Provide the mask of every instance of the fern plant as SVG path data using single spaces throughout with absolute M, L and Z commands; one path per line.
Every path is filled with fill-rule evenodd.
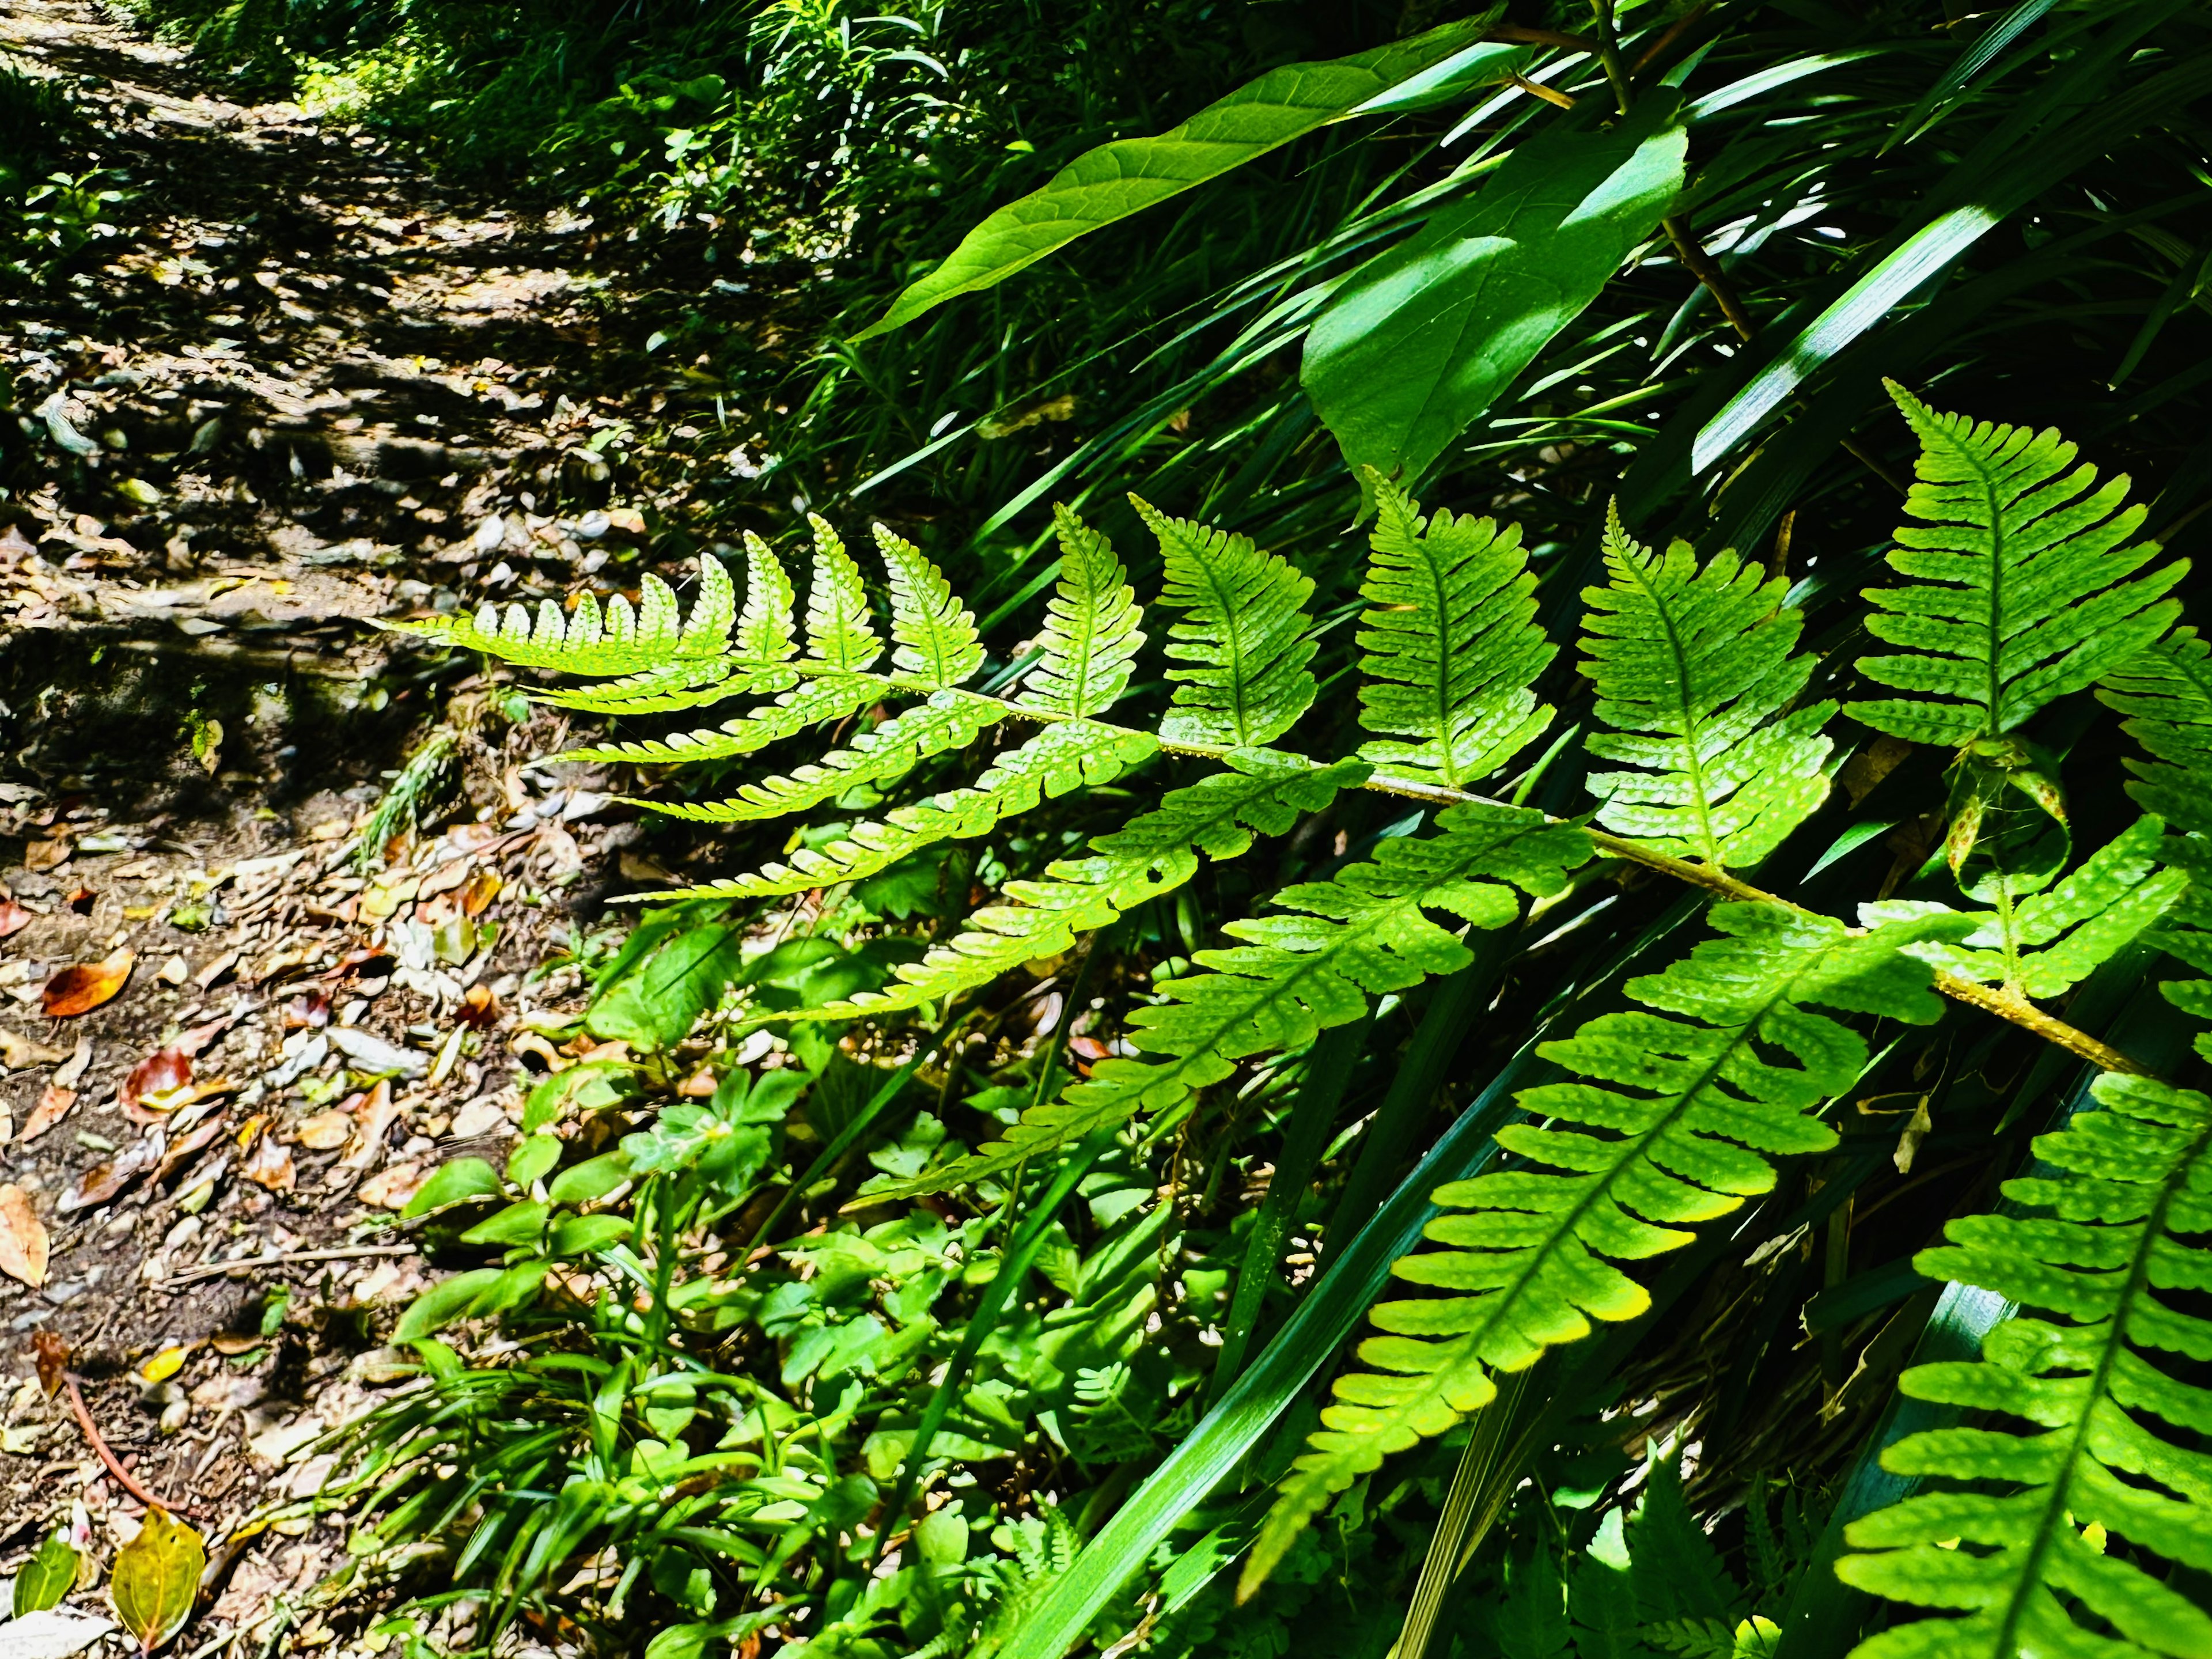
M 1420 818 L 1272 893 L 1127 1017 L 1121 1046 L 1055 1091 L 1045 1066 L 1028 1109 L 981 1148 L 869 1188 L 872 1204 L 998 1182 L 1127 1125 L 1157 1141 L 1240 1072 L 1307 1054 L 1424 983 L 1510 963 L 1557 935 L 1552 909 L 1632 866 L 1718 898 L 1707 939 L 1624 984 L 1627 1010 L 1594 1009 L 1535 1052 L 1566 1079 L 1526 1087 L 1488 1142 L 1496 1168 L 1436 1190 L 1427 1241 L 1391 1271 L 1431 1293 L 1385 1299 L 1246 1559 L 1247 1594 L 1283 1559 L 1312 1517 L 1395 1453 L 1453 1430 L 1496 1397 L 1497 1380 L 1647 1310 L 1646 1264 L 1685 1249 L 1774 1190 L 1781 1168 L 1837 1146 L 1836 1103 L 1866 1079 L 1899 1028 L 1934 1023 L 1948 996 L 2118 1074 L 2144 1069 L 2048 1006 L 2135 940 L 2206 937 L 2189 883 L 2206 830 L 2212 686 L 2201 641 L 2171 630 L 2183 566 L 2132 538 L 2142 516 L 2056 435 L 1938 414 L 1896 390 L 1922 454 L 1893 564 L 1906 585 L 1869 591 L 1868 631 L 1899 652 L 1864 658 L 1856 671 L 1899 696 L 1843 702 L 1814 692 L 1847 668 L 1809 652 L 1790 585 L 1736 553 L 1639 544 L 1614 509 L 1597 547 L 1605 580 L 1583 592 L 1581 737 L 1533 751 L 1576 688 L 1559 683 L 1519 534 L 1490 518 L 1430 514 L 1380 476 L 1346 669 L 1360 681 L 1337 721 L 1315 668 L 1342 643 L 1313 612 L 1314 576 L 1250 540 L 1133 504 L 1158 544 L 1163 618 L 1145 616 L 1108 538 L 1062 507 L 1058 582 L 1029 655 L 978 686 L 989 659 L 971 614 L 915 545 L 878 526 L 884 585 L 872 590 L 830 526 L 816 519 L 805 611 L 772 550 L 750 539 L 744 607 L 723 565 L 708 558 L 690 614 L 650 575 L 639 599 L 400 624 L 434 641 L 599 680 L 546 700 L 611 716 L 757 700 L 716 727 L 576 750 L 568 758 L 654 766 L 734 757 L 881 708 L 879 724 L 714 803 L 636 803 L 705 823 L 753 821 L 888 793 L 992 738 L 999 745 L 967 781 L 910 798 L 751 872 L 649 896 L 748 901 L 860 881 L 945 840 L 994 836 L 1054 798 L 1113 783 L 1142 803 L 1117 827 L 1002 887 L 881 987 L 791 1013 L 751 1006 L 742 1018 L 880 1021 L 947 1003 L 1079 941 L 1363 791 L 1401 799 Z M 1838 918 L 1752 884 L 1826 801 L 1840 754 L 1869 730 L 1933 746 L 1951 782 L 1942 836 L 1905 891 Z M 2037 1178 L 2075 1233 L 2026 1231 L 2008 1267 L 2086 1309 L 2060 1269 L 2073 1262 L 2179 1262 L 2158 1228 L 2187 1231 L 2198 1146 L 2189 1096 L 2115 1083 L 2105 1098 L 2157 1154 L 2125 1194 Z M 2086 854 L 2035 717 L 2098 683 L 2149 751 L 2134 792 L 2148 815 Z M 1905 1600 L 1936 1532 L 1967 1524 L 1939 1505 L 1855 1536 L 1900 1547 L 1849 1570 Z M 2080 1391 L 2033 1381 L 2092 1338 L 2005 1349 L 2008 1398 L 2047 1415 Z M 1130 702 L 1148 635 L 1159 642 L 1166 695 L 1147 719 L 1112 719 Z M 1996 1582 L 1969 1553 L 1918 1599 L 1948 1607 Z M 2066 1510 L 2083 1463 L 2051 1479 L 2045 1520 Z M 2103 1133 L 2083 1121 L 2057 1144 L 2069 1158 Z M 1189 781 L 1155 787 L 1145 770 L 1171 757 Z M 2063 1572 L 2086 1574 L 2079 1530 L 2067 1530 Z M 1053 1601 L 1106 1594 L 1076 1571 Z M 2063 1571 L 2039 1544 L 2021 1583 Z M 1991 1449 L 1964 1473 L 2027 1468 Z M 1570 752 L 1595 760 L 1574 802 Z M 1973 1266 L 1939 1254 L 1923 1272 Z

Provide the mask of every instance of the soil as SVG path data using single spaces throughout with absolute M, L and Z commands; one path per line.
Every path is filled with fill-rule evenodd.
M 0 1577 L 61 1522 L 103 1557 L 135 1534 L 144 1506 L 105 1466 L 69 1407 L 32 1380 L 34 1336 L 63 1340 L 98 1432 L 138 1487 L 184 1506 L 213 1559 L 191 1646 L 327 1642 L 313 1592 L 343 1545 L 335 1522 L 247 1526 L 267 1499 L 311 1494 L 330 1466 L 306 1444 L 393 1380 L 384 1334 L 427 1274 L 396 1212 L 433 1167 L 465 1152 L 498 1158 L 532 1070 L 569 1062 L 580 975 L 548 960 L 598 918 L 637 832 L 602 774 L 531 760 L 560 747 L 565 728 L 465 659 L 426 657 L 368 624 L 411 612 L 557 592 L 579 580 L 621 587 L 668 550 L 651 539 L 678 507 L 630 488 L 609 445 L 667 406 L 666 391 L 624 385 L 605 323 L 622 298 L 586 270 L 593 228 L 572 213 L 533 217 L 462 198 L 365 133 L 327 128 L 293 105 L 227 102 L 178 49 L 81 0 L 7 0 L 0 46 L 78 89 L 136 192 L 106 263 L 0 295 L 0 361 L 18 412 L 0 450 L 0 1231 L 18 1194 L 17 1252 L 45 1241 L 45 1268 L 0 1279 Z M 366 836 L 396 773 L 435 738 L 431 812 L 381 847 Z M 119 993 L 85 1012 L 48 1018 L 56 974 L 100 963 L 129 969 Z

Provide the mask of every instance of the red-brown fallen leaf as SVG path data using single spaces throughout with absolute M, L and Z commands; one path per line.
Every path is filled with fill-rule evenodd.
M 136 959 L 135 951 L 127 946 L 118 949 L 97 964 L 76 964 L 59 970 L 46 983 L 41 1000 L 42 1012 L 52 1018 L 79 1016 L 112 1000 L 128 979 Z
M 292 998 L 283 1007 L 283 1024 L 286 1029 L 312 1029 L 328 1025 L 331 1018 L 331 995 L 328 990 L 319 989 Z
M 19 1145 L 34 1139 L 61 1120 L 77 1099 L 76 1091 L 50 1084 L 45 1089 L 39 1103 L 27 1120 L 18 1138 Z
M 96 1164 L 80 1173 L 56 1206 L 58 1213 L 67 1214 L 109 1201 L 143 1173 L 158 1164 L 164 1150 L 163 1138 L 157 1133 L 131 1145 L 109 1161 Z
M 290 1152 L 272 1136 L 264 1136 L 240 1167 L 240 1174 L 271 1191 L 291 1191 L 296 1184 L 296 1175 Z
M 42 1329 L 33 1333 L 33 1344 L 35 1372 L 42 1391 L 50 1399 L 59 1391 L 72 1353 L 71 1347 L 66 1340 L 53 1331 Z
M 479 1030 L 486 1029 L 496 1023 L 501 1014 L 499 1006 L 488 987 L 479 983 L 469 987 L 464 994 L 459 1017 L 463 1023 Z
M 98 896 L 94 890 L 81 884 L 68 895 L 64 902 L 69 908 L 78 915 L 89 915 Z
M 179 1053 L 189 1057 L 197 1055 L 240 1018 L 240 1012 L 234 1012 L 188 1030 L 182 1033 L 170 1047 Z
M 0 899 L 0 939 L 8 938 L 27 926 L 34 914 L 10 898 Z
M 19 1186 L 11 1183 L 0 1187 L 0 1271 L 35 1289 L 44 1286 L 49 1260 L 48 1232 L 33 1208 L 29 1195 Z
M 225 1127 L 224 1121 L 219 1114 L 179 1139 L 168 1147 L 155 1170 L 154 1179 L 157 1183 L 166 1181 L 191 1158 L 217 1139 Z
M 189 1056 L 173 1046 L 158 1051 L 141 1060 L 126 1076 L 118 1091 L 118 1100 L 126 1111 L 142 1105 L 149 1097 L 178 1089 L 192 1080 L 193 1068 Z

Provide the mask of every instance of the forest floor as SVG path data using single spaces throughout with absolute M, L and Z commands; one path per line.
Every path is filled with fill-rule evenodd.
M 463 198 L 366 133 L 326 128 L 292 105 L 239 106 L 213 94 L 181 52 L 83 0 L 3 0 L 0 46 L 78 91 L 133 191 L 104 266 L 0 295 L 0 356 L 28 446 L 0 512 L 0 1578 L 60 1516 L 100 1555 L 136 1532 L 144 1491 L 186 1507 L 214 1560 L 190 1648 L 328 1642 L 313 1592 L 344 1543 L 334 1524 L 242 1529 L 265 1499 L 312 1493 L 330 1464 L 302 1449 L 395 1375 L 380 1336 L 426 1277 L 395 1212 L 433 1167 L 463 1151 L 500 1157 L 529 1073 L 585 1053 L 577 969 L 546 966 L 620 883 L 653 877 L 603 776 L 529 761 L 559 746 L 563 728 L 458 663 L 435 666 L 368 620 L 562 591 L 583 577 L 626 588 L 677 501 L 628 496 L 606 454 L 669 408 L 669 391 L 641 384 L 620 290 L 587 269 L 595 229 L 574 214 L 534 217 Z M 420 832 L 378 848 L 359 843 L 392 774 L 435 726 L 456 784 Z M 68 1407 L 33 1382 L 33 1341 L 44 1332 L 66 1343 L 93 1421 L 130 1480 L 112 1474 Z

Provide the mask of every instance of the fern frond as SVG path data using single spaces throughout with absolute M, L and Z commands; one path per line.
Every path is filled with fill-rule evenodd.
M 696 730 L 658 740 L 629 741 L 569 750 L 552 758 L 580 762 L 675 764 L 744 755 L 821 723 L 847 718 L 881 697 L 885 689 L 882 681 L 872 676 L 824 673 L 716 729 Z
M 1362 653 L 1361 726 L 1381 736 L 1360 747 L 1360 757 L 1391 771 L 1460 787 L 1490 775 L 1541 732 L 1553 715 L 1528 690 L 1557 653 L 1535 623 L 1534 584 L 1518 527 L 1440 511 L 1424 520 L 1416 503 L 1369 467 L 1378 514 L 1362 596 L 1373 607 L 1362 613 L 1357 641 Z
M 737 620 L 734 643 L 737 654 L 759 662 L 781 662 L 797 653 L 793 617 L 794 592 L 789 576 L 767 542 L 750 530 L 743 537 L 747 556 L 747 589 L 744 607 Z
M 589 592 L 580 595 L 568 613 L 550 599 L 541 602 L 535 613 L 519 603 L 501 612 L 487 604 L 473 617 L 453 616 L 377 623 L 391 631 L 408 633 L 455 647 L 481 651 L 502 660 L 590 676 L 632 675 L 685 658 L 711 657 L 726 652 L 733 600 L 732 580 L 720 561 L 708 555 L 700 562 L 701 587 L 687 625 L 673 589 L 651 573 L 641 577 L 640 606 L 635 611 L 621 595 L 609 597 L 604 610 Z
M 806 661 L 834 672 L 857 672 L 869 669 L 882 655 L 883 645 L 873 629 L 862 574 L 833 528 L 817 514 L 809 514 L 814 544 L 805 615 Z
M 2212 836 L 2212 650 L 2194 628 L 2185 628 L 2146 649 L 2105 677 L 2098 691 L 2100 700 L 2127 716 L 2121 728 L 2154 759 L 2125 763 L 2138 781 L 2128 786 L 2129 793 L 2144 809 L 2186 830 Z
M 1699 567 L 1688 544 L 1678 540 L 1660 554 L 1629 537 L 1611 506 L 1602 544 L 1610 583 L 1586 589 L 1583 672 L 1595 684 L 1595 715 L 1613 730 L 1587 738 L 1589 753 L 1640 769 L 1591 775 L 1587 785 L 1604 803 L 1595 816 L 1603 826 L 1662 853 L 1718 866 L 1756 865 L 1822 803 L 1828 787 L 1821 768 L 1832 745 L 1820 732 L 1837 707 L 1832 701 L 1791 711 L 1813 672 L 1813 657 L 1792 654 L 1802 629 L 1802 613 L 1783 605 L 1789 586 L 1725 550 Z
M 795 850 L 789 864 L 771 864 L 755 873 L 695 887 L 637 896 L 655 902 L 687 898 L 770 896 L 825 887 L 872 875 L 922 848 L 945 840 L 981 836 L 1003 820 L 1032 810 L 1045 798 L 1056 798 L 1077 787 L 1105 784 L 1158 751 L 1150 736 L 1078 721 L 1054 724 L 996 759 L 974 784 L 897 808 L 880 821 L 863 822 L 827 848 Z
M 1258 1535 L 1240 1594 L 1261 1582 L 1313 1514 L 1389 1454 L 1445 1431 L 1496 1395 L 1489 1371 L 1526 1370 L 1549 1348 L 1587 1336 L 1593 1320 L 1631 1320 L 1650 1305 L 1644 1289 L 1614 1264 L 1650 1259 L 1692 1242 L 1686 1226 L 1726 1215 L 1774 1184 L 1774 1158 L 1828 1149 L 1838 1139 L 1813 1113 L 1859 1076 L 1868 1060 L 1863 1040 L 1815 1006 L 1929 1024 L 1942 1010 L 1928 968 L 1899 948 L 1957 923 L 1918 918 L 1856 936 L 1832 920 L 1757 903 L 1730 903 L 1711 912 L 1720 936 L 1658 974 L 1629 981 L 1628 994 L 1650 1011 L 1604 1014 L 1538 1052 L 1589 1080 L 1525 1090 L 1518 1103 L 1534 1120 L 1498 1132 L 1516 1167 L 1440 1188 L 1434 1201 L 1452 1212 L 1429 1224 L 1427 1237 L 1447 1249 L 1414 1254 L 1394 1265 L 1397 1277 L 1458 1294 L 1379 1304 L 1370 1316 L 1383 1332 L 1358 1351 L 1371 1370 L 1346 1375 Z
M 1936 942 L 1912 947 L 1915 954 L 1950 972 L 1980 983 L 2002 983 L 2033 998 L 2053 998 L 2063 994 L 2160 919 L 2190 884 L 2187 870 L 2170 866 L 2162 821 L 2145 817 L 2048 890 L 2021 898 L 2007 910 L 1978 913 L 1978 927 L 1955 942 Z M 1912 901 L 1887 901 L 1862 908 L 1869 920 L 1954 913 L 1946 907 Z
M 973 613 L 961 605 L 941 572 L 915 546 L 878 523 L 872 532 L 887 570 L 891 602 L 895 666 L 937 690 L 955 686 L 969 678 L 982 664 L 984 653 L 977 636 Z
M 580 688 L 532 693 L 533 702 L 580 711 L 616 716 L 661 712 L 707 705 L 744 693 L 776 691 L 790 684 L 792 677 L 785 673 L 781 684 L 774 683 L 775 671 L 767 667 L 758 671 L 733 659 L 683 659 L 641 672 Z
M 1182 885 L 1195 872 L 1199 852 L 1218 863 L 1248 851 L 1255 834 L 1284 834 L 1304 814 L 1322 810 L 1340 788 L 1358 787 L 1370 769 L 1358 761 L 1316 769 L 1263 750 L 1229 756 L 1230 769 L 1164 795 L 1160 805 L 1111 834 L 1093 837 L 1091 857 L 1054 862 L 1042 880 L 1008 882 L 1001 890 L 1017 903 L 988 907 L 969 916 L 965 931 L 896 972 L 902 984 L 819 1010 L 825 1018 L 860 1017 L 913 1007 L 978 985 L 1023 963 L 1064 952 L 1079 935 L 1106 925 L 1131 906 Z
M 1158 540 L 1164 565 L 1162 604 L 1187 611 L 1189 620 L 1170 624 L 1165 653 L 1184 665 L 1166 670 L 1176 688 L 1159 734 L 1164 744 L 1238 747 L 1265 745 L 1289 728 L 1312 702 L 1318 688 L 1307 665 L 1316 650 L 1304 609 L 1315 584 L 1279 556 L 1260 552 L 1249 538 L 1164 515 L 1133 495 L 1132 503 Z
M 1071 509 L 1056 504 L 1053 512 L 1063 559 L 1039 642 L 1043 653 L 1027 677 L 1016 700 L 1024 707 L 1057 714 L 1082 717 L 1102 714 L 1119 698 L 1130 678 L 1135 654 L 1146 637 L 1138 626 L 1142 614 L 1121 563 L 1104 534 L 1091 529 Z
M 1134 1044 L 1164 1060 L 1102 1060 L 1090 1077 L 1012 1127 L 1006 1137 L 900 1191 L 931 1190 L 972 1182 L 1141 1112 L 1171 1110 L 1253 1055 L 1304 1046 L 1322 1030 L 1359 1017 L 1369 995 L 1404 989 L 1470 962 L 1468 947 L 1428 913 L 1438 911 L 1479 928 L 1498 928 L 1519 914 L 1514 888 L 1537 896 L 1559 890 L 1566 869 L 1589 858 L 1589 841 L 1580 831 L 1519 808 L 1464 805 L 1442 813 L 1435 837 L 1384 841 L 1373 860 L 1349 867 L 1331 882 L 1296 884 L 1276 896 L 1285 914 L 1237 922 L 1225 931 L 1250 944 L 1199 953 L 1195 960 L 1212 972 L 1169 982 L 1161 1003 L 1132 1015 Z
M 905 711 L 854 739 L 850 748 L 824 753 L 820 762 L 799 766 L 790 774 L 742 784 L 735 796 L 713 804 L 644 803 L 658 812 L 700 823 L 733 823 L 773 818 L 803 811 L 860 784 L 883 786 L 905 776 L 925 757 L 972 744 L 985 729 L 1011 712 L 1000 704 L 978 698 L 942 693 L 929 702 Z
M 2006 1182 L 2006 1196 L 2045 1217 L 1976 1216 L 1950 1223 L 1948 1243 L 1916 1257 L 1919 1272 L 1983 1288 L 2029 1310 L 1990 1332 L 1979 1361 L 1921 1365 L 1905 1372 L 1899 1386 L 1911 1397 L 2014 1419 L 2015 1426 L 1953 1427 L 1912 1434 L 1882 1455 L 1890 1472 L 1972 1486 L 1918 1493 L 1850 1523 L 1838 1572 L 1849 1583 L 1894 1601 L 1958 1615 L 1897 1624 L 1858 1645 L 1853 1659 L 1931 1659 L 1932 1656 L 2123 1659 L 2132 1654 L 2192 1659 L 2212 1651 L 2212 1621 L 2176 1570 L 2212 1571 L 2212 1459 L 2200 1447 L 2212 1424 L 2212 1395 L 2199 1376 L 2212 1347 L 2212 1323 L 2190 1305 L 2212 1285 L 2212 1261 L 2200 1238 L 2212 1229 L 2212 1098 L 2145 1079 L 2106 1074 L 2092 1088 L 2105 1109 L 2082 1113 L 2034 1146 L 2053 1173 Z
M 2052 700 L 2087 687 L 2163 635 L 2179 608 L 2165 596 L 2188 568 L 2176 561 L 2138 574 L 2160 550 L 2155 543 L 2126 544 L 2146 516 L 2142 506 L 2123 507 L 2129 482 L 2124 474 L 2096 489 L 2097 474 L 2053 428 L 2038 432 L 1933 411 L 1893 383 L 1889 389 L 1923 444 L 1905 511 L 1928 527 L 1900 527 L 1887 562 L 1912 584 L 1863 592 L 1877 610 L 1866 624 L 1873 635 L 1912 653 L 1863 659 L 1858 668 L 1871 679 L 1921 696 L 1851 702 L 1846 711 L 1866 724 L 1911 741 L 1959 746 L 2013 731 Z

